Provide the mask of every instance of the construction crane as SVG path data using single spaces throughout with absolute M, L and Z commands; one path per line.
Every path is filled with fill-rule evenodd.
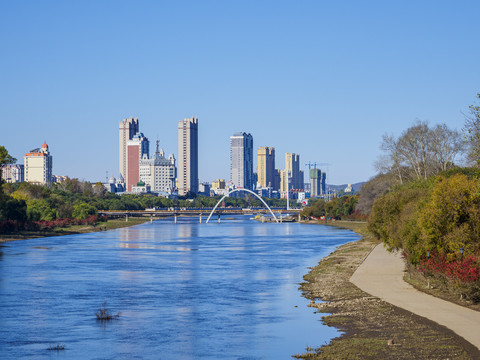
M 326 187 L 327 185 L 326 193 L 327 199 L 330 200 L 331 198 L 330 190 L 328 186 L 328 180 L 330 163 L 321 163 L 313 162 L 313 163 L 309 161 L 309 162 L 304 165 L 309 167 L 309 170 L 311 170 L 313 165 L 313 169 L 316 169 L 317 165 L 320 166 L 325 166 L 327 167 L 326 176 Z
M 319 166 L 327 166 L 327 174 L 328 172 L 329 166 L 331 165 L 330 163 L 326 163 L 308 162 L 308 163 L 304 165 L 309 167 L 309 171 L 310 169 L 311 171 L 312 165 L 315 170 L 317 168 L 317 164 Z

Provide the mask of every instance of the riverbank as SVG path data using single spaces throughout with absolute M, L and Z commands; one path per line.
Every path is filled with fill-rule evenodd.
M 329 313 L 321 318 L 325 324 L 338 328 L 343 334 L 326 345 L 318 348 L 307 348 L 306 353 L 293 356 L 299 359 L 466 359 L 480 359 L 480 353 L 478 349 L 450 330 L 431 321 L 396 307 L 364 292 L 350 282 L 350 278 L 362 261 L 378 242 L 367 232 L 365 223 L 335 221 L 327 224 L 352 230 L 363 236 L 362 240 L 344 245 L 325 258 L 304 277 L 305 282 L 301 284 L 301 289 L 305 297 L 312 301 L 310 305 L 322 313 Z M 325 303 L 318 301 L 322 299 Z
M 141 224 L 150 220 L 146 218 L 138 218 L 130 217 L 128 222 L 123 219 L 110 219 L 105 222 L 99 222 L 96 226 L 84 225 L 77 225 L 66 228 L 59 228 L 54 230 L 44 231 L 22 231 L 6 234 L 0 234 L 0 243 L 10 241 L 30 239 L 46 237 L 70 235 L 94 232 L 104 231 Z

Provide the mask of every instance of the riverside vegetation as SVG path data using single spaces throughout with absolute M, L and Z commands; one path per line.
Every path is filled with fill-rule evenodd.
M 317 349 L 307 349 L 307 353 L 295 357 L 307 359 L 351 359 L 370 358 L 401 359 L 405 358 L 428 359 L 480 359 L 479 350 L 448 330 L 367 295 L 350 283 L 349 279 L 363 258 L 376 241 L 382 241 L 391 251 L 401 251 L 407 266 L 405 279 L 421 290 L 480 311 L 480 106 L 472 105 L 466 121 L 463 135 L 442 125 L 431 127 L 426 122 L 418 122 L 397 137 L 385 134 L 382 144 L 383 155 L 377 163 L 378 175 L 363 186 L 352 214 L 338 212 L 334 218 L 345 219 L 354 214 L 364 215 L 367 219 L 363 229 L 353 228 L 364 235 L 363 241 L 345 245 L 326 258 L 306 276 L 302 289 L 307 297 L 313 299 L 320 298 L 329 303 L 319 304 L 314 301 L 311 305 L 334 315 L 323 318 L 326 323 L 345 331 L 344 335 Z M 305 218 L 328 217 L 327 204 L 315 203 L 303 212 Z M 457 155 L 464 155 L 469 167 L 460 167 L 454 162 Z M 339 222 L 329 222 L 333 226 Z

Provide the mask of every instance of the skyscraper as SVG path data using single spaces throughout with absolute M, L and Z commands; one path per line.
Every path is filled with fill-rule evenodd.
M 310 188 L 311 196 L 314 197 L 322 195 L 324 195 L 326 191 L 326 174 L 319 169 L 311 169 L 310 172 Z
M 230 175 L 232 183 L 239 188 L 253 189 L 253 138 L 251 134 L 236 132 L 230 137 L 231 147 L 230 158 L 231 156 L 231 168 Z
M 125 180 L 127 177 L 127 142 L 133 139 L 134 135 L 139 132 L 139 123 L 138 118 L 132 117 L 119 122 L 119 172 Z
M 290 172 L 291 180 L 291 189 L 303 189 L 303 184 L 300 182 L 303 182 L 303 179 L 301 179 L 300 168 L 300 158 L 298 154 L 290 153 L 286 153 L 285 162 L 285 170 L 286 170 Z
M 259 187 L 274 187 L 275 183 L 275 178 L 274 180 L 275 172 L 275 148 L 271 147 L 260 147 L 257 151 L 257 169 L 258 179 L 257 183 Z
M 126 149 L 127 156 L 125 172 L 126 172 L 126 188 L 128 192 L 132 192 L 132 186 L 136 186 L 140 179 L 139 170 L 140 160 L 144 158 L 148 159 L 149 155 L 149 140 L 142 133 L 138 133 L 134 135 L 132 139 L 127 141 L 127 151 Z
M 50 154 L 48 145 L 44 141 L 44 144 L 39 148 L 32 150 L 24 155 L 24 162 L 25 180 L 26 182 L 42 184 L 47 184 L 51 183 L 52 179 L 52 157 Z
M 198 118 L 192 117 L 178 122 L 178 192 L 181 196 L 185 195 L 189 192 L 198 193 Z

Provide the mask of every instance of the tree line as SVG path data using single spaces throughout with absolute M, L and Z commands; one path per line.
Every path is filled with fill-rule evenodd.
M 371 232 L 391 249 L 401 249 L 407 262 L 442 287 L 455 294 L 475 302 L 480 302 L 480 106 L 470 105 L 466 118 L 463 133 L 449 129 L 444 124 L 430 127 L 425 122 L 418 122 L 408 129 L 398 138 L 391 136 L 384 136 L 382 144 L 384 155 L 377 164 L 381 173 L 364 186 L 357 209 L 369 215 L 368 226 Z M 463 158 L 463 165 L 456 161 L 457 157 Z
M 427 122 L 417 121 L 397 137 L 388 133 L 383 136 L 381 146 L 382 153 L 375 165 L 379 173 L 362 187 L 353 210 L 349 205 L 352 199 L 340 198 L 327 202 L 319 200 L 313 202 L 302 213 L 308 217 L 324 216 L 342 219 L 362 215 L 367 218 L 370 232 L 392 249 L 401 250 L 408 264 L 453 293 L 475 302 L 480 302 L 480 105 L 470 105 L 462 131 L 448 128 L 445 124 L 430 126 Z

